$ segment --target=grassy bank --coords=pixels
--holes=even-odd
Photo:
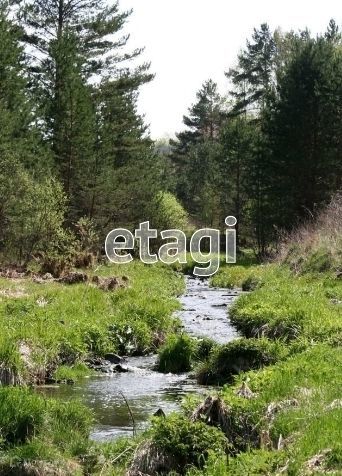
[[[150,475],[212,476],[342,474],[342,455],[341,432],[342,423],[341,378],[342,356],[341,349],[342,281],[335,268],[324,272],[297,273],[284,264],[223,266],[212,280],[213,285],[223,287],[239,287],[250,291],[239,298],[231,309],[230,318],[241,334],[241,338],[222,347],[207,340],[197,341],[179,333],[171,312],[180,306],[174,296],[181,292],[184,282],[167,267],[145,267],[137,263],[120,272],[128,276],[128,287],[109,293],[89,284],[67,286],[57,283],[39,284],[26,280],[2,281],[2,309],[15,309],[13,316],[9,314],[4,328],[9,340],[2,339],[2,362],[14,362],[21,376],[30,368],[25,361],[26,354],[20,355],[21,342],[37,353],[36,364],[49,362],[58,378],[72,378],[74,369],[81,375],[88,371],[83,362],[91,355],[103,355],[107,352],[144,352],[158,347],[166,339],[160,349],[159,370],[178,372],[193,369],[200,382],[219,385],[203,403],[198,397],[186,400],[182,414],[154,419],[150,429],[140,437],[106,444],[91,443],[88,438],[92,417],[77,403],[65,404],[47,400],[24,388],[0,388],[1,421],[0,474],[133,476]],[[105,276],[119,275],[117,269],[104,267],[95,273]],[[74,357],[69,361],[64,360],[66,342]],[[37,302],[48,302],[42,308]]]
[[[195,368],[199,382],[220,385],[221,389],[199,404],[190,399],[185,405],[184,416],[173,416],[161,421],[156,421],[133,459],[131,476],[137,476],[140,470],[148,474],[167,474],[218,476],[231,475],[277,475],[342,474],[342,404],[340,392],[342,384],[341,372],[342,356],[341,348],[342,322],[342,281],[336,267],[324,272],[310,271],[297,273],[286,264],[268,264],[223,267],[212,280],[212,285],[229,288],[238,287],[249,291],[237,300],[230,312],[231,320],[243,337],[227,345],[209,347],[209,351],[198,360],[195,344],[187,339],[181,359],[188,368]],[[161,363],[174,362],[173,355],[179,355],[179,346],[184,339],[172,337],[161,350]],[[191,446],[198,449],[188,461],[183,454],[178,457],[172,448]],[[225,438],[223,443],[218,436],[209,433],[214,426]],[[197,427],[199,423],[207,426],[208,434],[202,426],[202,437]],[[211,438],[212,443],[203,450],[201,444]],[[150,462],[146,462],[146,451]]]
[[[89,359],[103,356],[107,353],[130,354],[142,354],[154,351],[162,344],[167,334],[175,332],[179,325],[172,313],[181,306],[176,298],[184,289],[184,279],[166,266],[146,266],[136,261],[128,266],[102,266],[93,271],[88,271],[89,283],[68,285],[53,281],[23,277],[12,279],[0,278],[0,374],[2,381],[0,388],[0,475],[46,475],[119,474],[119,466],[123,466],[128,456],[127,448],[135,446],[137,442],[122,442],[106,445],[97,445],[89,441],[89,433],[94,421],[91,413],[82,405],[75,401],[64,403],[38,395],[26,384],[42,383],[48,378],[59,380],[71,380],[88,375],[92,372],[87,366]],[[101,289],[91,281],[92,273],[101,278],[118,276],[125,286],[111,291]]]
[[[142,354],[156,350],[167,334],[177,328],[177,322],[171,315],[179,306],[176,296],[182,292],[184,284],[182,279],[168,268],[160,266],[145,266],[138,262],[125,266],[102,266],[95,272],[98,277],[124,276],[125,287],[111,291],[105,291],[91,283],[68,285],[50,281],[34,282],[29,278],[15,279],[0,279],[0,349],[1,375],[13,383],[41,383],[48,377],[53,377],[85,375],[85,368],[82,364],[88,357],[103,356],[107,353],[130,354]]]

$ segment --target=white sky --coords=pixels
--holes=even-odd
[[[227,92],[227,81],[224,74],[235,62],[238,52],[245,44],[246,38],[251,36],[254,28],[266,21],[272,29],[279,27],[284,30],[309,28],[312,33],[325,31],[330,18],[334,18],[338,24],[342,25],[342,4],[341,0],[210,0],[120,0],[120,10],[134,9],[126,28],[131,35],[129,44],[130,48],[145,46],[144,60],[152,61],[151,69],[156,75],[154,81],[142,88],[139,101],[139,112],[144,114],[153,138],[171,135],[182,129],[182,118],[188,108],[195,100],[195,94],[205,80],[211,78],[218,83],[221,94]]]

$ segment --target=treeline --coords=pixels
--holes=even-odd
[[[222,227],[226,215],[235,214],[238,219],[240,245],[252,245],[261,256],[268,253],[282,231],[290,231],[329,201],[333,193],[342,187],[342,40],[338,27],[332,19],[325,34],[313,38],[307,30],[297,33],[271,32],[267,23],[255,30],[245,49],[238,55],[236,66],[225,73],[233,89],[224,97],[219,95],[216,84],[209,79],[197,94],[197,101],[184,118],[185,129],[171,143],[171,188],[187,207],[194,221],[206,225]]]
[[[89,249],[104,242],[105,234],[115,225],[131,227],[145,219],[151,219],[150,207],[162,216],[160,206],[172,207],[183,216],[182,211],[172,196],[164,194],[162,167],[142,118],[137,112],[136,105],[139,87],[153,78],[146,63],[137,66],[142,49],[129,51],[126,45],[129,38],[122,31],[131,12],[120,12],[118,3],[110,4],[102,0],[0,0],[0,250],[3,256],[24,262],[35,256],[69,256],[78,248]]]
[[[342,40],[335,22],[331,21],[325,34],[312,39],[308,31],[298,33],[271,32],[266,24],[254,33],[245,50],[239,54],[236,67],[226,73],[232,84],[232,91],[225,97],[219,96],[214,81],[207,81],[197,95],[198,100],[184,119],[185,128],[171,144],[171,155],[165,143],[154,144],[142,117],[136,112],[139,87],[153,79],[149,64],[140,61],[141,49],[129,50],[123,27],[132,12],[121,12],[117,1],[113,6],[102,0],[0,0],[0,259],[24,263],[34,258],[51,265],[57,261],[86,263],[102,246],[107,232],[114,227],[122,226],[133,229],[142,221],[149,220],[155,228],[188,228],[188,212],[191,225],[223,226],[226,215],[236,214],[240,245],[254,246],[260,255],[267,253],[282,230],[289,230],[330,200],[332,193],[341,188]]]

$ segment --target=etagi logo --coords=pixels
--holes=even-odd
[[[166,264],[173,264],[178,263],[183,264],[187,263],[187,238],[183,231],[175,229],[160,231],[161,239],[168,241],[159,248],[158,254],[151,253],[150,246],[150,240],[158,238],[158,231],[155,229],[150,229],[150,223],[147,221],[140,224],[134,235],[129,230],[122,228],[112,230],[107,236],[105,244],[106,255],[111,262],[118,264],[127,264],[133,261],[132,254],[126,251],[134,249],[135,240],[139,241],[139,252],[140,260],[146,264],[153,264],[158,262],[158,260]],[[193,260],[196,264],[207,265],[202,267],[195,266],[192,274],[202,277],[209,277],[215,274],[219,270],[220,262],[220,230],[208,228],[204,228],[196,231],[192,236],[190,240],[190,253]],[[235,216],[229,216],[225,219],[225,223],[228,227],[225,231],[226,263],[236,263],[236,231],[234,228],[237,222]],[[203,252],[201,246],[204,240],[209,241],[209,246],[205,245],[208,251]]]

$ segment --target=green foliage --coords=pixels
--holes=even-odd
[[[2,446],[20,445],[30,441],[37,437],[49,437],[53,443],[62,449],[66,444],[72,446],[73,442],[70,436],[73,435],[79,439],[87,439],[92,421],[90,413],[81,405],[76,402],[64,403],[51,400],[47,400],[30,390],[23,388],[14,388],[9,387],[0,389],[0,419]],[[70,438],[65,438],[68,433]]]
[[[56,180],[47,178],[44,182],[35,182],[26,174],[24,173],[20,175],[20,188],[16,185],[16,190],[7,204],[6,218],[7,224],[7,231],[5,238],[12,247],[12,253],[21,260],[28,261],[33,255],[43,252],[52,252],[57,249],[64,234],[63,227],[66,199],[60,185]]]
[[[248,370],[260,368],[274,363],[283,358],[287,355],[287,351],[281,343],[277,342],[272,342],[267,339],[238,339],[225,345],[219,346],[209,355],[208,361],[201,365],[197,371],[197,378],[200,383],[205,384],[218,384],[222,385],[227,382],[231,382],[234,376]]]
[[[177,295],[183,290],[184,284],[183,279],[166,266],[145,266],[138,261],[126,266],[104,266],[96,272],[102,276],[120,276],[125,273],[129,281],[129,287],[111,292],[107,292],[87,284],[70,286],[53,283],[37,284],[27,279],[19,285],[22,295],[18,300],[11,296],[11,292],[15,295],[17,284],[8,292],[8,297],[2,297],[0,304],[0,325],[2,332],[0,342],[0,352],[3,358],[3,365],[25,379],[34,379],[35,375],[26,375],[22,370],[22,361],[18,356],[19,343],[25,341],[31,350],[30,360],[39,363],[38,368],[49,369],[52,374],[57,368],[57,379],[74,378],[83,367],[78,365],[91,354],[102,355],[111,352],[122,354],[143,354],[156,350],[166,333],[174,331],[178,327],[177,320],[171,315],[179,307],[179,303],[173,296]],[[4,279],[0,284],[0,288],[7,290],[8,282]],[[40,306],[40,301],[46,304]]]
[[[158,362],[158,370],[167,373],[169,372],[174,373],[179,373],[189,371],[192,365],[192,361],[195,351],[196,345],[195,341],[185,334],[178,335],[169,335],[165,343],[159,351]]]
[[[339,281],[328,276],[319,281],[313,276],[309,275],[301,277],[290,277],[285,274],[274,275],[272,280],[267,281],[265,285],[249,295],[242,296],[233,307],[230,312],[231,321],[246,337],[265,336],[272,338],[282,338],[290,341],[299,337],[320,341],[336,337],[341,333],[340,311],[339,307],[329,302],[326,292],[330,289],[340,290],[341,285]]]
[[[155,199],[155,203],[153,205],[151,220],[154,228],[161,230],[177,229],[186,232],[189,226],[187,213],[175,196],[168,192],[160,192]]]
[[[54,371],[53,378],[57,381],[74,381],[82,378],[87,377],[92,373],[90,369],[83,363],[77,363],[71,367],[65,365],[59,366],[55,372]]]
[[[173,463],[174,470],[181,474],[185,474],[186,468],[191,465],[202,468],[210,452],[214,452],[217,456],[224,454],[226,447],[226,440],[222,432],[201,422],[192,423],[184,417],[175,415],[171,415],[165,419],[155,419],[152,423],[151,433],[153,442],[155,443],[158,449],[166,454],[171,456]]]
[[[84,471],[88,474],[92,474],[108,476],[126,476],[126,468],[127,468],[142,437],[137,437],[135,438],[121,438],[105,443],[93,443],[87,452],[87,458],[83,465]]]
[[[174,173],[176,177],[176,195],[192,214],[208,224],[212,224],[215,213],[216,195],[212,188],[214,175],[217,171],[215,165],[215,158],[219,151],[216,146],[215,138],[217,137],[222,118],[222,100],[217,91],[217,84],[208,79],[197,93],[197,101],[189,110],[189,115],[184,117],[184,123],[187,129],[177,134],[177,140],[171,140],[170,144],[172,148],[171,157],[174,167]]]
[[[201,339],[199,339],[196,343],[196,347],[194,356],[194,360],[200,362],[201,362],[205,361],[214,350],[217,345],[216,342],[209,338],[205,337]]]
[[[246,289],[250,286],[255,287],[262,287],[266,282],[270,282],[275,279],[282,276],[286,277],[289,276],[289,272],[285,267],[281,268],[273,264],[269,264],[265,265],[255,265],[249,266],[239,265],[221,266],[218,272],[211,280],[211,286],[227,288],[246,288],[245,291],[254,289]]]

